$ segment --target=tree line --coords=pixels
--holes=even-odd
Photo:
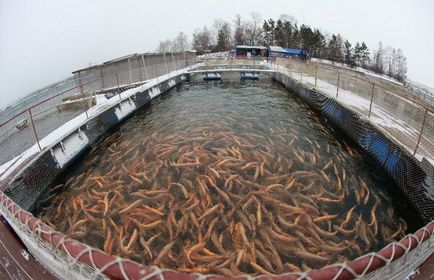
[[[300,48],[309,50],[313,57],[330,60],[334,62],[343,63],[353,67],[360,67],[392,77],[402,82],[406,80],[407,66],[406,58],[401,49],[388,46],[384,48],[380,41],[377,49],[370,50],[364,41],[352,43],[345,39],[339,34],[323,32],[319,29],[305,24],[299,25],[296,19],[287,15],[283,15],[277,20],[273,19],[263,20],[259,14],[253,12],[248,19],[244,19],[238,14],[232,22],[219,19],[215,20],[212,27],[205,26],[194,31],[190,45],[187,35],[182,32],[172,40],[161,41],[157,51],[161,52],[178,51],[185,51],[192,48],[200,54],[208,51],[213,52],[223,52],[232,50],[237,45],[251,45],[280,46],[284,48]]]

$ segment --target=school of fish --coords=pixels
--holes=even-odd
[[[304,271],[353,258],[401,238],[408,227],[403,219],[394,217],[395,213],[382,192],[371,189],[365,179],[343,168],[344,162],[359,152],[348,145],[336,147],[305,135],[298,134],[292,129],[298,122],[290,119],[286,125],[276,122],[271,126],[260,118],[251,116],[241,123],[235,113],[221,118],[188,125],[189,119],[176,121],[172,128],[153,132],[140,131],[127,139],[117,130],[89,152],[89,156],[78,173],[65,182],[51,187],[38,214],[40,219],[68,236],[112,254],[131,259],[137,262],[185,272],[213,273],[230,276],[245,274],[275,274]],[[324,135],[330,135],[329,129],[318,127]]]

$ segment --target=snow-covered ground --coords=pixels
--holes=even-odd
[[[47,136],[40,140],[41,148],[45,149],[49,148],[83,125],[88,119],[96,116],[111,107],[129,98],[138,92],[151,89],[150,94],[152,98],[159,95],[160,91],[156,88],[152,89],[162,81],[168,80],[176,74],[185,73],[189,68],[184,68],[148,81],[143,85],[124,91],[121,95],[122,101],[117,97],[108,99],[103,95],[96,95],[96,105],[91,108],[87,111],[88,117],[85,112],[59,127]],[[332,98],[336,98],[338,102],[357,112],[367,119],[371,101],[356,93],[346,90],[340,88],[337,98],[336,95],[336,85],[318,79],[315,87],[315,77],[308,75],[304,73],[302,78],[299,72],[290,70],[282,65],[272,64],[263,60],[259,64],[268,66],[295,79],[300,81],[309,88],[315,88],[322,93]],[[369,121],[392,138],[396,142],[401,144],[409,153],[413,154],[414,150],[414,139],[418,137],[419,131],[404,121],[393,116],[393,113],[374,103],[373,103]],[[0,166],[0,180],[6,178],[17,167],[31,157],[39,152],[38,144],[35,144],[19,156]],[[434,165],[434,154],[432,151],[434,145],[431,140],[423,136],[420,144],[416,156],[420,161],[424,157]],[[213,58],[221,56],[225,57],[228,53],[218,53],[208,57]],[[197,68],[204,64],[200,63],[190,68]],[[376,75],[378,79],[384,76]]]
[[[231,53],[229,52],[217,52],[213,53],[205,54],[197,56],[197,60],[208,59],[216,59],[227,58],[231,57]]]
[[[42,150],[50,148],[57,143],[73,132],[77,130],[90,119],[95,117],[110,108],[130,98],[137,93],[150,89],[152,90],[151,98],[158,96],[161,92],[157,88],[152,89],[160,83],[169,80],[174,77],[179,74],[186,73],[188,70],[198,68],[201,64],[196,64],[196,65],[179,70],[174,71],[147,81],[145,84],[125,91],[121,93],[121,99],[115,97],[108,99],[103,95],[96,95],[96,105],[87,110],[87,116],[85,111],[73,119],[67,122],[40,140],[40,143]],[[13,171],[31,157],[40,152],[38,145],[36,143],[20,155],[0,166],[0,181],[8,177]],[[169,81],[169,85],[174,85]],[[67,161],[69,159],[63,159],[63,161]],[[125,117],[125,114],[120,117]]]
[[[356,67],[352,68],[345,64],[324,59],[316,58],[312,58],[311,61],[335,66],[364,74],[372,77],[389,81],[398,85],[403,86],[403,84],[397,80],[393,78],[386,75],[376,73],[372,71],[365,69],[361,67]]]
[[[363,117],[367,119],[374,125],[407,150],[410,154],[414,154],[416,140],[421,132],[401,119],[394,116],[395,114],[378,105],[373,102],[371,113],[369,117],[370,101],[357,93],[339,88],[338,95],[336,85],[318,79],[315,87],[315,77],[305,74],[301,75],[299,71],[290,70],[283,65],[269,64],[270,67],[282,73],[286,74],[296,80],[300,81],[309,88],[314,88],[329,97],[335,99],[340,103],[358,113]],[[433,152],[434,142],[423,135],[415,157],[419,160],[426,158],[434,167],[434,150]],[[408,102],[400,97],[396,96],[402,102]],[[378,78],[382,78],[380,75]]]

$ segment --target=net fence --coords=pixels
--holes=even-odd
[[[330,97],[364,117],[386,134],[401,147],[421,161],[432,162],[434,155],[432,150],[434,114],[426,103],[405,91],[394,91],[395,85],[381,83],[372,78],[363,77],[350,70],[335,69],[331,66],[285,59],[278,59],[272,62],[271,68],[284,73],[293,79]],[[99,68],[86,69],[75,74],[77,84],[63,92],[31,106],[4,123],[1,127],[4,137],[12,145],[17,143],[19,138],[29,141],[6,159],[7,161],[33,145],[37,154],[44,146],[43,137],[76,116],[84,114],[105,100],[113,98],[121,99],[124,92],[139,85],[190,65],[197,61],[193,58],[186,58],[184,54],[164,54],[159,59],[140,55],[124,59],[117,64]],[[56,274],[69,279],[107,279],[225,279],[219,275],[187,274],[152,266],[148,266],[114,256],[74,240],[60,232],[56,231],[20,207],[5,194],[0,191],[0,211],[32,253]],[[281,275],[240,276],[236,279],[327,279],[350,279],[362,277],[369,279],[383,279],[385,274],[391,279],[405,276],[415,269],[434,251],[434,222],[428,222],[424,227],[396,242],[391,243],[380,251],[371,253],[351,261],[301,273],[289,273]],[[235,60],[231,58],[213,59],[205,59],[203,65],[209,69],[223,66],[227,67],[247,65],[254,68],[264,64],[257,60]],[[425,167],[405,174],[401,171],[397,175],[410,189],[424,178],[423,184],[429,184],[429,164]],[[17,125],[27,119],[28,124]],[[425,201],[421,199],[421,208]],[[1,148],[2,152],[9,148]]]
[[[108,278],[113,279],[228,279],[221,276],[214,275],[186,274],[167,269],[162,269],[152,266],[147,266],[117,257],[108,255],[100,250],[71,239],[59,232],[55,231],[27,212],[23,210],[4,194],[0,192],[0,210],[32,253],[59,276],[66,277],[70,279],[104,279]],[[289,273],[271,276],[238,276],[237,279],[289,279],[351,279],[366,276],[366,279],[384,279],[385,274],[391,279],[402,276],[416,269],[433,251],[434,237],[434,221],[412,234],[408,235],[398,242],[391,243],[379,252],[367,254],[349,262],[329,266],[322,269],[299,273]]]
[[[35,144],[35,152],[40,151],[43,147],[42,139],[62,125],[83,113],[87,114],[89,109],[104,105],[107,100],[117,95],[120,99],[123,91],[142,85],[151,80],[195,64],[195,54],[188,53],[144,54],[137,54],[73,72],[74,76],[66,82],[59,83],[51,88],[39,91],[0,115],[0,165],[14,159]]]
[[[320,63],[310,62],[303,62],[292,59],[281,59],[277,61],[277,65],[292,78],[306,85],[310,88],[314,88],[329,97],[334,98],[342,104],[348,107],[380,128],[420,161],[424,158],[434,164],[434,151],[430,148],[434,147],[433,129],[432,125],[433,105],[419,98],[419,94],[410,92],[396,81],[385,81],[378,77],[348,69]]]

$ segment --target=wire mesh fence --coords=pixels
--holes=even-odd
[[[172,72],[193,65],[196,60],[195,55],[191,53],[165,53],[163,54],[137,54],[80,70],[74,72],[74,77],[65,82],[55,86],[55,90],[48,90],[40,91],[31,98],[26,99],[24,103],[17,107],[21,111],[7,110],[2,113],[0,127],[0,165],[15,158],[23,152],[35,145],[35,151],[40,151],[42,148],[40,140],[59,127],[81,114],[87,114],[87,110],[95,106],[104,104],[105,101],[117,95],[120,99],[123,91],[142,85],[150,80]]]
[[[194,59],[188,59],[182,54],[163,54],[159,63],[156,57],[135,56],[122,60],[120,65],[110,64],[106,67],[86,69],[75,74],[77,84],[72,88],[28,108],[1,125],[2,135],[9,135],[6,141],[11,141],[8,145],[16,144],[13,139],[25,139],[29,142],[15,152],[11,158],[30,145],[34,145],[37,151],[44,147],[39,144],[41,138],[76,116],[84,114],[93,107],[97,106],[112,98],[122,99],[122,93],[161,75],[175,75],[172,72],[191,65]],[[434,154],[432,148],[434,115],[430,108],[417,100],[398,95],[372,80],[360,78],[348,72],[338,71],[327,66],[290,60],[278,60],[271,65],[278,71],[284,71],[294,79],[318,90],[346,105],[378,126],[417,156],[431,160]],[[147,266],[113,256],[71,239],[59,232],[55,231],[28,212],[24,211],[9,198],[0,191],[0,210],[33,254],[51,265],[58,275],[67,275],[72,279],[84,277],[97,279],[112,278],[135,279],[175,279],[220,278],[213,275],[183,274],[170,270]],[[433,251],[434,231],[433,221],[415,233],[407,236],[400,241],[390,244],[379,252],[366,255],[355,260],[318,270],[285,274],[286,279],[348,279],[365,276],[369,279],[381,279],[386,274],[391,275],[391,271],[402,276],[418,266]],[[216,60],[204,60],[205,67],[212,68],[230,65],[257,67],[263,65],[257,60],[244,61],[227,58]],[[269,276],[259,276],[254,279],[269,279]],[[238,279],[250,279],[253,277],[245,276]],[[5,150],[2,142],[0,146],[1,151]]]
[[[415,155],[420,161],[424,158],[434,164],[434,139],[432,133],[432,120],[433,106],[418,97],[417,93],[413,94],[406,88],[394,82],[385,81],[373,75],[361,74],[349,69],[334,67],[326,64],[311,62],[305,62],[293,59],[278,59],[277,64],[283,68],[294,79],[310,87],[315,88],[330,97],[334,98],[344,105],[355,111],[385,132],[393,139],[402,145],[409,153]]]

